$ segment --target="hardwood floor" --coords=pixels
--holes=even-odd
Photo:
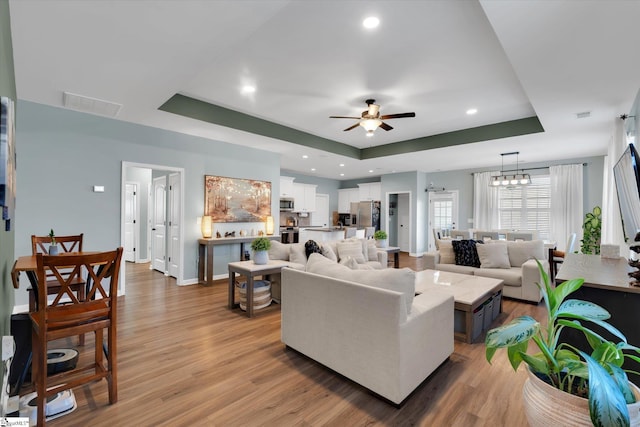
[[[399,409],[379,399],[360,386],[294,351],[285,349],[280,340],[280,311],[277,305],[248,320],[242,312],[227,310],[226,281],[220,281],[210,288],[197,285],[180,287],[171,279],[142,265],[127,264],[127,295],[119,299],[118,320],[118,403],[109,406],[105,381],[73,389],[79,406],[73,413],[46,424],[53,426],[280,426],[352,426],[373,425],[398,426],[527,426],[520,397],[525,374],[522,368],[515,374],[503,354],[496,357],[492,366],[485,361],[483,343],[471,344],[455,342],[455,353],[421,385]],[[538,316],[543,307],[505,299],[504,312],[493,325],[524,314]],[[401,266],[422,270],[421,259],[411,258],[404,252],[400,258]],[[91,348],[93,337],[87,336],[87,353]],[[75,340],[60,345],[77,345]]]

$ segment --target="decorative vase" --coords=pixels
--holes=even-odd
[[[57,245],[50,245],[48,249],[49,255],[58,255],[59,251],[59,249]]]
[[[254,254],[253,259],[254,257],[254,263],[258,265],[263,265],[267,264],[269,259],[268,256],[268,251],[255,251]]]
[[[388,247],[388,239],[378,239],[380,240],[376,240],[376,246],[379,248],[384,248]]]
[[[528,377],[523,387],[523,401],[526,417],[531,427],[546,427],[554,425],[559,425],[568,427],[593,426],[590,416],[588,399],[576,396],[558,389],[537,377],[531,370],[527,369]],[[627,405],[631,426],[640,426],[640,401]],[[636,400],[640,400],[640,390],[635,385],[631,384]]]

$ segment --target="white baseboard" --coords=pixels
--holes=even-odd
[[[422,257],[424,254],[424,252],[416,253],[411,253],[410,251],[409,256],[414,257]]]
[[[195,285],[199,283],[198,279],[196,278],[192,278],[194,279],[190,279],[186,280],[179,284],[179,286],[186,286]]]

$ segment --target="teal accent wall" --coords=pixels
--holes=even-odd
[[[123,161],[178,168],[184,168],[184,276],[183,281],[194,281],[197,277],[197,239],[201,237],[197,219],[204,211],[204,174],[217,175],[279,182],[280,170],[280,158],[278,154],[134,124],[26,101],[19,101],[20,120],[17,127],[17,136],[20,142],[17,183],[18,192],[15,251],[17,255],[30,253],[29,235],[53,228],[60,234],[85,232],[85,250],[110,250],[120,245],[121,182]],[[214,274],[226,274],[226,262],[240,259],[235,250],[225,259],[216,259],[216,266],[224,264],[224,269],[214,268]],[[16,304],[27,304],[27,295],[23,288],[16,292]],[[93,185],[104,185],[105,193],[93,193]],[[277,197],[272,199],[272,211],[277,212],[279,207]]]
[[[10,231],[5,231],[5,221],[0,220],[0,335],[10,335],[10,319],[14,304],[14,293],[10,273],[14,261],[15,219],[11,219],[13,223]],[[17,98],[15,81],[9,5],[8,0],[0,0],[0,96],[8,96],[15,102]],[[16,152],[20,154],[19,136],[16,136]],[[19,122],[20,112],[16,105],[16,122]],[[0,370],[0,375],[4,374],[4,364]],[[17,189],[17,198],[19,199],[21,193]]]

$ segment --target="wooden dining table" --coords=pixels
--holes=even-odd
[[[11,272],[12,283],[15,289],[19,289],[19,276],[22,272],[26,273],[31,285],[37,287],[36,273],[37,267],[37,262],[36,255],[29,255],[25,256],[20,256],[15,262]],[[82,255],[87,255],[100,253],[96,251],[84,251],[80,252],[68,252],[61,253],[55,256]]]

